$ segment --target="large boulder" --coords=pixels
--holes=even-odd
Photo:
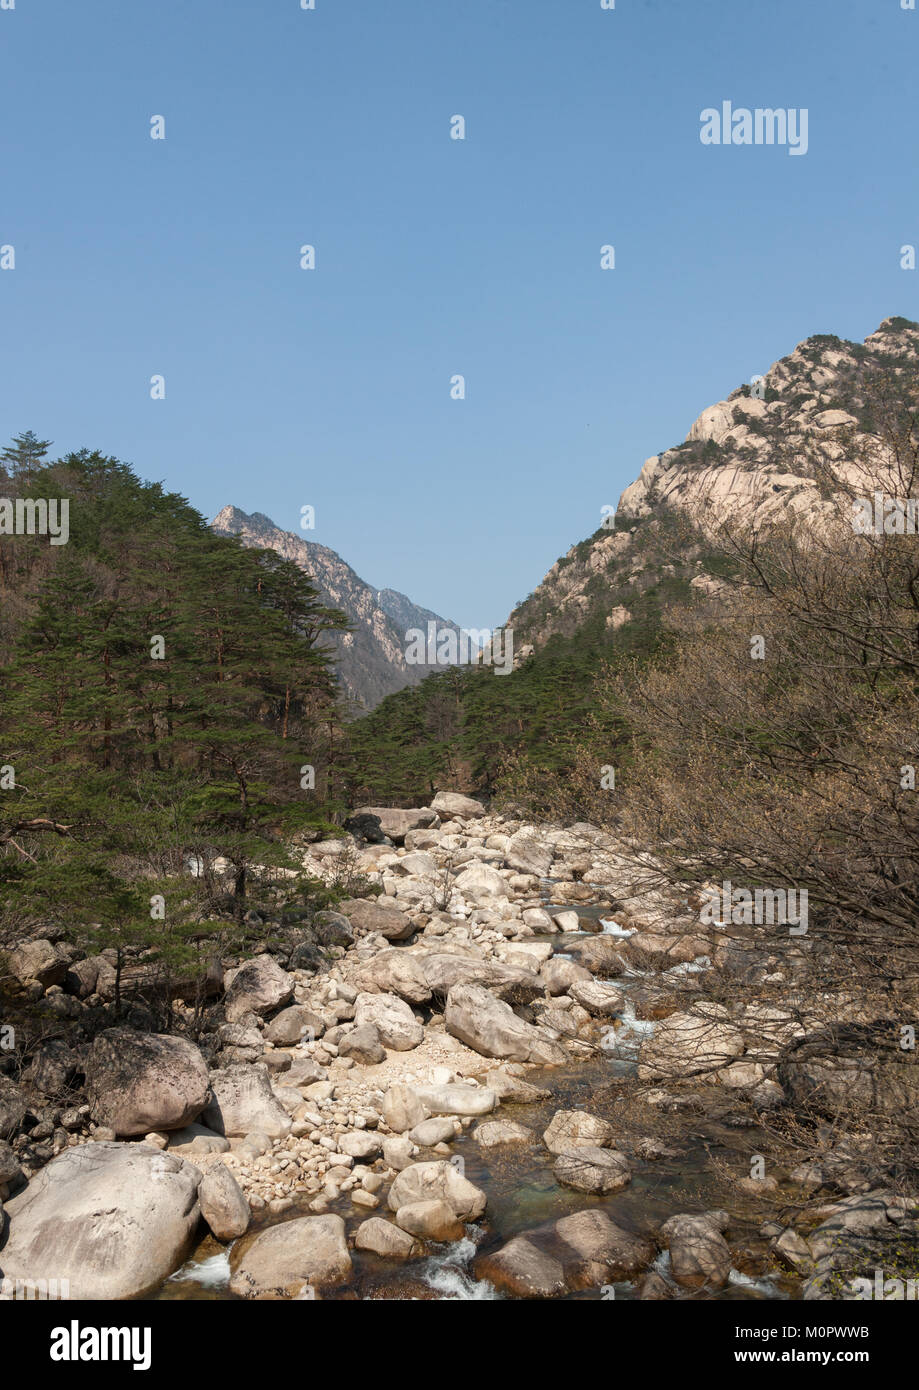
[[[78,1051],[70,1047],[62,1039],[50,1039],[35,1048],[31,1062],[23,1076],[31,1090],[49,1099],[60,1097],[72,1087],[78,1075],[83,1069],[83,1058]]]
[[[430,1117],[430,1113],[413,1087],[403,1083],[395,1083],[389,1088],[384,1097],[382,1116],[385,1124],[396,1134],[403,1134]]]
[[[9,952],[7,959],[10,973],[24,985],[36,980],[44,988],[61,983],[67,974],[70,956],[61,947],[44,939],[21,942]]]
[[[454,887],[466,900],[478,905],[486,905],[494,900],[507,896],[508,890],[507,882],[498,871],[487,864],[476,861],[465,865],[454,881]]]
[[[502,1069],[495,1069],[488,1072],[485,1077],[486,1084],[495,1094],[499,1101],[510,1104],[530,1104],[549,1099],[552,1092],[548,1089],[539,1087],[512,1075]]]
[[[374,1024],[364,1023],[351,1030],[340,1039],[338,1046],[338,1056],[343,1057],[351,1057],[357,1064],[378,1065],[386,1060],[386,1053],[381,1041],[379,1031]]]
[[[569,989],[570,996],[594,1017],[606,1018],[621,1014],[624,1003],[624,993],[614,986],[595,980],[574,980]]]
[[[500,1292],[522,1298],[546,1298],[631,1277],[653,1259],[656,1247],[649,1239],[616,1224],[605,1211],[593,1208],[566,1216],[555,1222],[517,1236],[495,1252],[478,1258],[475,1264],[476,1277],[490,1281]]]
[[[371,1162],[381,1154],[383,1146],[383,1138],[373,1131],[365,1129],[350,1131],[339,1138],[339,1152],[343,1153],[360,1162]]]
[[[504,861],[505,866],[519,873],[535,875],[540,878],[548,876],[554,855],[553,845],[548,843],[531,827],[524,827],[512,836],[508,845]]]
[[[727,1066],[743,1053],[745,1046],[742,1034],[731,1024],[726,1007],[712,1004],[700,1004],[692,1011],[674,1013],[657,1023],[653,1034],[642,1042],[637,1076],[642,1081],[655,1081],[714,1071]]]
[[[353,979],[362,992],[394,993],[411,1004],[421,1004],[431,999],[431,989],[427,982],[424,967],[425,957],[400,948],[381,951],[363,964]]]
[[[580,1110],[559,1110],[554,1115],[543,1135],[543,1141],[552,1154],[562,1154],[583,1146],[606,1147],[611,1145],[613,1137],[612,1127],[602,1119]]]
[[[478,1125],[473,1132],[473,1137],[480,1146],[487,1149],[500,1147],[504,1145],[529,1142],[534,1136],[532,1130],[516,1122],[503,1120],[493,1120]]]
[[[248,1202],[231,1172],[223,1163],[214,1163],[208,1169],[201,1181],[198,1194],[201,1214],[217,1241],[228,1242],[244,1234],[250,1223],[251,1215]]]
[[[419,1123],[410,1130],[408,1136],[412,1143],[420,1147],[432,1147],[441,1143],[452,1143],[456,1137],[457,1132],[452,1118],[445,1116],[435,1116]]]
[[[541,978],[531,970],[495,961],[449,953],[434,952],[416,957],[431,992],[445,998],[457,984],[479,984],[497,997],[511,1004],[525,1005],[539,998],[544,993]]]
[[[669,1248],[672,1274],[677,1283],[689,1288],[720,1288],[726,1284],[732,1264],[731,1253],[722,1233],[729,1223],[726,1212],[717,1211],[697,1215],[679,1214],[672,1216],[662,1224],[661,1233]]]
[[[352,927],[363,934],[378,933],[388,940],[399,941],[404,940],[411,936],[416,929],[404,912],[394,906],[379,902],[375,899],[347,899],[339,905],[341,912],[347,915]]]
[[[359,840],[363,840],[368,844],[374,846],[384,846],[390,843],[383,831],[379,817],[371,814],[362,813],[351,815],[344,823],[344,829]]]
[[[305,1283],[315,1289],[338,1286],[348,1281],[352,1267],[345,1234],[345,1224],[340,1216],[331,1214],[294,1219],[269,1228],[234,1245],[230,1257],[231,1273],[230,1290],[236,1295],[249,1298],[274,1295],[291,1297],[299,1292]]]
[[[63,983],[66,991],[80,998],[86,998],[95,993],[107,1001],[113,998],[116,972],[110,961],[102,955],[96,955],[74,962],[69,966]]]
[[[212,1097],[201,1117],[203,1123],[216,1132],[231,1137],[242,1137],[253,1132],[266,1134],[270,1138],[285,1137],[289,1132],[293,1123],[272,1091],[268,1070],[262,1065],[245,1065],[239,1064],[212,1071],[210,1078]]]
[[[271,1020],[264,1032],[264,1040],[275,1046],[282,1047],[298,1045],[302,1039],[316,1040],[323,1032],[325,1027],[324,1020],[306,1006],[294,1004],[284,1009]]]
[[[248,961],[234,974],[227,990],[224,1006],[225,1015],[228,1021],[237,1023],[246,1013],[253,1013],[263,1016],[277,1010],[292,999],[295,982],[294,978],[281,968],[271,955],[263,954]]]
[[[903,1283],[915,1267],[907,1252],[915,1251],[919,1234],[915,1198],[889,1190],[876,1189],[847,1197],[833,1203],[826,1218],[808,1236],[806,1242],[789,1229],[774,1247],[806,1277],[802,1293],[805,1300],[862,1300],[867,1296],[891,1301],[909,1298],[909,1290],[904,1291]],[[902,1252],[907,1272],[896,1266],[895,1252]],[[890,1272],[894,1275],[892,1287],[884,1288]],[[789,1237],[798,1246],[796,1251],[789,1250]]]
[[[414,1145],[408,1134],[400,1133],[385,1138],[383,1144],[383,1157],[387,1166],[398,1172],[410,1165],[413,1161]]]
[[[424,1039],[424,1027],[415,1017],[410,1006],[396,995],[379,993],[375,994],[363,993],[358,995],[355,1004],[355,1022],[359,1025],[373,1025],[377,1030],[379,1039],[384,1047],[400,1051],[408,1051],[418,1046]]]
[[[394,875],[426,879],[433,879],[437,873],[437,865],[432,856],[422,851],[414,851],[404,855],[388,866]]]
[[[22,1175],[22,1171],[16,1154],[8,1142],[0,1139],[0,1189],[10,1184],[17,1183]]]
[[[779,1067],[778,1078],[792,1104],[803,1111],[828,1116],[868,1117],[914,1113],[919,1106],[919,1064],[914,1053],[894,1047],[895,1032],[888,1027],[885,1035],[875,1041],[859,1037],[859,1029],[844,1029],[835,1037],[820,1032],[787,1048]]]
[[[615,1151],[604,1148],[582,1145],[559,1154],[553,1166],[554,1175],[559,1183],[579,1191],[599,1195],[619,1191],[631,1182],[631,1171],[626,1157]]]
[[[445,791],[439,791],[431,802],[431,809],[437,812],[442,821],[448,821],[458,817],[465,819],[483,817],[486,813],[486,809],[481,803],[471,798],[455,792]]]
[[[602,1209],[594,1207],[561,1218],[554,1224],[555,1235],[574,1252],[575,1260],[565,1262],[570,1282],[588,1287],[614,1279],[625,1279],[648,1265],[655,1256],[656,1248],[649,1238],[619,1225]]]
[[[621,975],[626,967],[622,957],[622,939],[611,934],[601,933],[585,940],[569,942],[566,947],[566,952],[572,956],[576,962],[593,975],[605,978]]]
[[[539,1029],[518,1018],[510,1006],[479,985],[456,985],[448,995],[444,1017],[447,1031],[484,1056],[547,1065],[562,1065],[568,1058],[563,1048]]]
[[[175,1152],[180,1156],[194,1161],[195,1157],[207,1154],[228,1152],[231,1148],[230,1140],[196,1121],[185,1128],[170,1132],[168,1136],[168,1149]]]
[[[621,943],[622,954],[640,969],[666,970],[678,964],[690,963],[700,958],[710,956],[713,945],[709,939],[694,932],[676,933],[638,932]]]
[[[475,1272],[478,1279],[488,1281],[499,1291],[519,1298],[532,1299],[557,1297],[569,1291],[563,1261],[543,1244],[538,1243],[526,1235],[517,1235],[495,1252],[478,1258],[475,1263]]]
[[[494,1111],[497,1101],[494,1092],[486,1087],[468,1085],[460,1083],[433,1085],[416,1084],[412,1088],[432,1115],[451,1116],[478,1116]]]
[[[66,1149],[37,1173],[24,1191],[5,1204],[10,1221],[8,1239],[0,1252],[0,1276],[30,1280],[69,1281],[69,1297],[75,1300],[126,1300],[152,1290],[182,1263],[193,1241],[200,1214],[197,1195],[201,1173],[189,1163],[146,1144],[99,1142]]]
[[[418,1253],[419,1247],[418,1242],[406,1231],[401,1230],[397,1225],[380,1217],[371,1217],[360,1225],[354,1233],[354,1248],[375,1254],[382,1258],[406,1259]]]
[[[336,911],[323,911],[316,914],[313,920],[313,926],[316,937],[321,945],[325,947],[331,947],[338,946],[347,948],[354,943],[354,933],[350,921],[343,913]]]
[[[465,1233],[463,1223],[446,1202],[437,1198],[405,1204],[396,1211],[396,1223],[404,1231],[423,1240],[439,1242],[457,1241],[463,1238]]]
[[[572,960],[554,956],[543,963],[540,970],[540,977],[550,995],[556,996],[568,993],[575,983],[584,983],[595,984],[593,977],[585,967]]]
[[[288,1086],[304,1087],[324,1079],[326,1074],[323,1068],[309,1055],[299,1055],[293,1054],[291,1065],[284,1074],[284,1081]]]
[[[91,1117],[97,1124],[112,1129],[118,1137],[144,1135],[151,1131],[181,1129],[197,1118],[207,1103],[209,1083],[207,1066],[199,1049],[187,1040],[173,1035],[137,1033],[129,1029],[115,1028],[97,1035],[88,1052],[85,1065],[86,1088]]]
[[[352,827],[366,839],[372,838],[364,832],[376,821],[383,836],[398,844],[402,843],[407,832],[414,829],[434,828],[440,825],[440,820],[436,811],[430,808],[413,808],[409,809],[365,806],[356,808],[346,824],[346,828]],[[359,822],[364,828],[355,823]]]
[[[446,1161],[433,1161],[412,1164],[403,1169],[394,1180],[388,1196],[388,1205],[394,1213],[405,1206],[419,1202],[437,1200],[445,1202],[457,1217],[464,1221],[475,1221],[483,1215],[486,1205],[486,1195],[460,1174],[452,1164]]]

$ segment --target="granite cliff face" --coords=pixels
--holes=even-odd
[[[281,529],[262,513],[247,514],[234,506],[225,506],[210,523],[218,534],[238,535],[246,546],[270,549],[291,560],[311,576],[324,602],[347,613],[355,631],[328,638],[336,652],[338,674],[343,690],[356,713],[371,709],[389,694],[420,681],[435,668],[407,663],[405,659],[405,633],[414,626],[426,630],[427,621],[433,621],[440,627],[456,629],[456,625],[415,604],[403,594],[390,589],[377,590],[366,584],[334,550]]]
[[[524,660],[554,634],[570,637],[589,620],[613,632],[631,621],[633,600],[651,593],[661,604],[696,593],[716,597],[721,583],[706,551],[705,538],[714,540],[724,523],[736,531],[753,531],[787,518],[809,526],[819,525],[821,513],[836,505],[815,473],[814,458],[822,455],[853,485],[862,477],[857,458],[873,451],[873,422],[862,391],[866,374],[915,372],[919,359],[919,325],[902,318],[888,318],[861,344],[825,335],[810,337],[773,365],[758,382],[738,387],[728,398],[705,409],[680,444],[646,460],[636,481],[622,492],[613,529],[601,529],[560,558],[531,595],[506,620],[514,630],[517,661]]]

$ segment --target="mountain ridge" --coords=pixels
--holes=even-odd
[[[699,544],[688,545],[684,565],[660,563],[651,577],[643,555],[649,530],[680,520],[712,542],[726,523],[753,531],[788,517],[815,523],[823,510],[833,506],[805,456],[814,446],[855,484],[861,472],[854,460],[860,449],[871,448],[870,428],[860,387],[866,371],[905,372],[919,363],[919,324],[901,317],[889,317],[861,344],[825,334],[809,336],[749,385],[744,384],[700,413],[681,443],[646,459],[636,479],[621,492],[613,527],[602,527],[561,555],[530,595],[513,609],[506,622],[516,632],[516,661],[525,660],[555,634],[570,636],[597,612],[607,594],[606,627],[612,634],[630,621],[629,594],[646,591],[649,578],[685,581],[700,594],[715,595],[719,577],[707,571]]]
[[[436,667],[409,664],[405,658],[405,634],[410,627],[424,627],[428,621],[458,631],[457,624],[413,603],[409,597],[393,589],[376,589],[365,582],[335,550],[279,528],[269,516],[259,512],[247,513],[229,503],[219,510],[209,525],[217,534],[238,536],[245,546],[270,549],[291,560],[312,577],[325,604],[344,611],[353,625],[353,632],[331,635],[328,642],[335,652],[337,672],[342,689],[357,714],[372,709],[389,694],[421,682]]]

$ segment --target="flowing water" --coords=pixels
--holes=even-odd
[[[451,1148],[464,1161],[466,1177],[488,1195],[485,1218],[467,1228],[467,1238],[420,1259],[401,1263],[353,1250],[354,1280],[347,1289],[327,1292],[326,1297],[468,1300],[499,1298],[490,1284],[474,1278],[471,1265],[476,1253],[497,1248],[513,1236],[573,1212],[600,1205],[619,1224],[637,1231],[651,1231],[673,1213],[728,1207],[731,1213],[731,1245],[742,1253],[725,1289],[698,1297],[735,1300],[797,1297],[797,1281],[773,1271],[765,1240],[758,1234],[764,1212],[726,1185],[712,1166],[723,1160],[734,1173],[748,1169],[751,1144],[747,1130],[692,1112],[663,1117],[617,1106],[622,1079],[633,1073],[640,1040],[654,1025],[637,1017],[628,1002],[616,1035],[617,1052],[598,1051],[586,1061],[527,1072],[527,1080],[551,1091],[551,1099],[524,1106],[502,1104],[500,1115],[523,1123],[535,1131],[535,1142],[483,1151],[465,1130]],[[632,1159],[632,1181],[622,1192],[596,1198],[558,1185],[551,1170],[554,1159],[538,1138],[558,1109],[583,1109],[609,1121],[626,1150],[654,1129],[667,1153],[652,1160]],[[228,1251],[208,1235],[184,1266],[152,1296],[161,1299],[231,1299]],[[610,920],[608,907],[576,908],[589,930],[626,934]],[[346,1194],[328,1209],[343,1216],[352,1230],[371,1213],[357,1213]],[[309,1213],[305,1202],[274,1219],[261,1216],[250,1230]],[[570,942],[586,938],[584,934],[549,938],[560,955]],[[636,1285],[616,1284],[615,1299],[636,1298]],[[626,993],[643,978],[639,972],[616,979]],[[600,1299],[600,1288],[567,1295],[568,1299]],[[669,1258],[664,1251],[657,1265],[665,1273]]]

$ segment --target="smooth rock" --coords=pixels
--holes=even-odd
[[[424,1026],[415,1017],[409,1005],[396,995],[379,993],[375,994],[362,993],[358,995],[355,1004],[355,1020],[358,1025],[371,1024],[377,1029],[380,1041],[384,1047],[400,1051],[408,1051],[418,1046],[424,1039]]]
[[[230,1257],[231,1271],[230,1291],[239,1296],[253,1298],[271,1294],[289,1297],[305,1283],[316,1289],[337,1286],[348,1281],[353,1267],[347,1246],[344,1221],[340,1216],[328,1214],[294,1219],[269,1228],[234,1244]]]
[[[449,994],[444,1015],[446,1030],[476,1051],[485,1056],[546,1065],[561,1065],[567,1060],[567,1054],[560,1045],[515,1015],[510,1006],[479,985],[455,985]]]
[[[415,1126],[409,1133],[409,1137],[413,1143],[423,1147],[432,1147],[438,1143],[452,1142],[456,1137],[453,1123],[451,1119],[442,1117],[433,1117]]]
[[[394,906],[383,904],[374,899],[349,899],[339,904],[340,910],[347,915],[353,927],[366,934],[378,933],[388,940],[404,940],[414,934],[415,928],[410,918],[403,912]]]
[[[671,1217],[660,1228],[670,1250],[672,1274],[677,1283],[690,1288],[712,1287],[719,1288],[726,1284],[732,1264],[731,1252],[722,1234],[729,1221],[725,1211],[698,1215],[678,1214]]]
[[[212,1072],[210,1077],[212,1097],[201,1117],[202,1121],[212,1129],[229,1137],[246,1135],[252,1131],[262,1132],[272,1138],[287,1136],[290,1131],[292,1121],[272,1091],[267,1069],[256,1065],[235,1065]]]
[[[172,1035],[139,1033],[123,1027],[98,1033],[90,1047],[85,1065],[86,1091],[90,1106],[90,1114],[95,1123],[110,1128],[119,1136],[143,1135],[152,1130],[170,1130],[183,1128],[198,1117],[207,1103],[209,1083],[207,1066],[199,1049],[185,1039]]]
[[[579,1146],[558,1154],[552,1168],[557,1181],[565,1186],[584,1192],[595,1194],[604,1194],[619,1191],[631,1182],[631,1172],[627,1159],[615,1150],[584,1145]]]
[[[24,985],[35,979],[45,989],[63,982],[69,967],[69,958],[66,952],[46,939],[23,941],[8,952],[7,962],[10,973]]]
[[[560,1154],[581,1146],[606,1147],[612,1145],[613,1132],[611,1125],[602,1119],[580,1110],[560,1110],[555,1113],[543,1135],[543,1141],[551,1153]]]
[[[441,1085],[431,1085],[415,1084],[413,1089],[431,1115],[479,1116],[493,1111],[497,1103],[495,1093],[486,1087],[465,1085],[460,1082]]]
[[[247,961],[233,976],[224,999],[224,1013],[228,1022],[236,1022],[249,1012],[263,1016],[288,1003],[294,992],[295,979],[281,968],[271,955],[264,954]]]
[[[401,1229],[418,1238],[438,1242],[456,1241],[464,1238],[465,1228],[448,1203],[440,1199],[431,1199],[405,1204],[396,1211],[396,1223]]]
[[[223,1163],[215,1163],[210,1166],[201,1181],[198,1194],[201,1213],[215,1238],[223,1243],[233,1240],[244,1234],[250,1224],[251,1216],[249,1205],[233,1175]]]
[[[355,1248],[373,1253],[383,1258],[407,1259],[418,1253],[419,1249],[417,1241],[406,1231],[402,1230],[391,1222],[379,1217],[372,1217],[362,1223],[356,1230],[354,1240]]]
[[[448,821],[457,817],[468,819],[478,818],[486,815],[486,810],[482,803],[467,796],[454,792],[439,790],[431,802],[431,809],[437,812],[442,821]]]
[[[181,1157],[192,1158],[196,1155],[227,1152],[231,1147],[230,1141],[224,1136],[199,1123],[194,1123],[179,1130],[173,1131],[168,1135],[168,1149],[176,1152]]]
[[[441,1160],[411,1164],[400,1172],[393,1183],[388,1199],[389,1208],[396,1212],[403,1206],[416,1202],[438,1199],[445,1201],[457,1217],[465,1221],[476,1221],[485,1211],[487,1195],[458,1173],[451,1163]]]
[[[535,1137],[533,1131],[526,1127],[515,1122],[502,1120],[495,1120],[486,1122],[477,1126],[472,1136],[483,1148],[490,1148],[503,1145],[527,1142]]]
[[[26,1189],[5,1204],[10,1223],[7,1242],[0,1251],[0,1273],[16,1280],[68,1280],[71,1299],[124,1300],[149,1292],[180,1265],[191,1247],[200,1215],[197,1196],[201,1173],[180,1158],[142,1143],[99,1142],[66,1149],[33,1176]]]

